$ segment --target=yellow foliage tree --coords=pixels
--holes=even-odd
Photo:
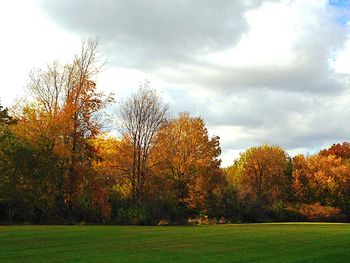
[[[285,200],[290,178],[288,177],[289,158],[285,151],[281,148],[277,146],[261,145],[263,146],[250,148],[245,152],[240,154],[240,158],[229,171],[230,181],[237,183],[240,190],[241,198],[246,199],[254,203],[261,205],[269,205],[281,200]]]
[[[210,139],[203,118],[191,117],[187,114],[183,113],[163,126],[158,135],[156,150],[152,156],[153,166],[156,170],[156,174],[168,178],[171,182],[174,193],[179,201],[193,208],[197,208],[201,209],[205,208],[205,203],[210,191],[215,189],[215,185],[211,185],[214,181],[214,177],[221,175],[220,166],[221,161],[219,158],[221,151],[219,143],[219,137],[215,136]]]

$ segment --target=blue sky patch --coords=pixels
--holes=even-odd
[[[336,22],[341,25],[347,25],[350,20],[350,0],[329,0],[329,5],[334,7],[338,9],[340,11],[336,14],[335,18]]]
[[[348,0],[329,0],[329,4],[335,7],[342,8],[350,8],[350,1]]]

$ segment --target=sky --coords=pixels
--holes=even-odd
[[[193,116],[201,116],[205,121],[210,134],[220,136],[223,166],[229,165],[247,148],[265,143],[282,146],[292,156],[299,153],[310,154],[336,143],[350,140],[350,91],[349,87],[350,61],[350,0],[223,0],[219,1],[205,0],[151,0],[147,1],[131,0],[25,0],[0,1],[0,67],[1,77],[0,100],[2,105],[11,106],[19,99],[27,96],[25,91],[29,71],[35,67],[40,68],[56,60],[66,64],[80,48],[81,38],[100,37],[100,54],[107,62],[97,81],[99,89],[107,93],[114,92],[117,100],[130,96],[147,78],[171,109],[170,115],[174,117],[180,112],[188,112]],[[110,112],[117,112],[117,103]]]

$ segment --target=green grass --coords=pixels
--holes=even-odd
[[[0,227],[0,262],[350,262],[350,225],[344,224],[247,224],[243,225],[233,225],[168,227],[118,226],[22,226]]]

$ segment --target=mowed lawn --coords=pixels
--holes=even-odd
[[[350,225],[346,224],[243,224],[241,225],[186,226],[181,227],[173,226],[156,227],[144,226],[22,226],[0,227],[0,262],[159,262],[350,262]]]

